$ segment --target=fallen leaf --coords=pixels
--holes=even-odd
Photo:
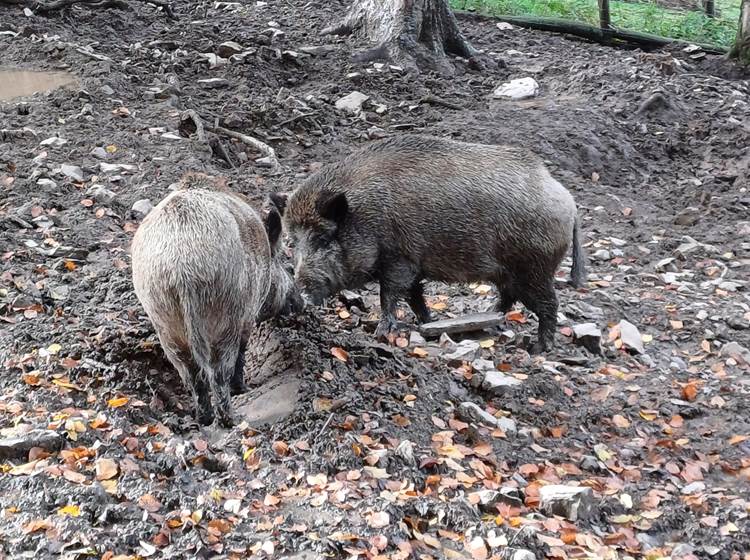
[[[684,400],[691,401],[695,400],[698,393],[697,385],[693,382],[688,382],[682,389],[682,396]]]
[[[750,437],[749,435],[733,435],[729,440],[729,444],[732,445],[736,445],[743,442],[748,440]]]
[[[113,398],[109,400],[108,401],[108,406],[112,408],[116,408],[121,407],[123,406],[129,402],[129,398],[127,397],[121,397],[117,398]]]
[[[349,355],[347,351],[342,348],[338,347],[333,347],[330,351],[334,357],[342,362],[346,363],[349,359]]]
[[[375,512],[367,516],[367,522],[370,527],[377,529],[384,528],[390,524],[390,515],[385,512]]]
[[[269,507],[278,505],[281,501],[282,500],[278,497],[271,494],[266,494],[266,495],[263,502],[265,506]]]
[[[97,460],[95,464],[96,472],[96,477],[99,481],[112,479],[118,475],[119,471],[118,465],[114,460],[106,458],[102,458]]]
[[[141,496],[138,500],[138,505],[148,512],[153,513],[157,512],[161,508],[162,504],[152,495],[147,493]]]
[[[74,517],[80,516],[80,510],[79,506],[75,505],[68,505],[58,509],[58,515]]]
[[[621,415],[617,414],[612,419],[615,426],[619,428],[626,428],[630,427],[631,423],[628,419]]]
[[[506,313],[506,320],[515,322],[520,323],[526,323],[527,319],[522,312],[514,310]]]

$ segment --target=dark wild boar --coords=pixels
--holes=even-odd
[[[247,199],[203,175],[189,174],[179,189],[168,195],[146,217],[135,234],[131,248],[133,281],[136,294],[154,326],[166,356],[175,367],[194,401],[198,422],[209,425],[216,415],[222,424],[231,426],[230,394],[244,391],[243,368],[244,347],[250,330],[258,321],[301,307],[301,300],[290,273],[280,259],[281,217],[274,206],[265,207],[264,220],[250,205]]]
[[[572,244],[571,285],[580,286],[585,274],[576,207],[571,194],[551,176],[538,156],[517,147],[472,144],[412,134],[371,143],[340,162],[323,168],[290,194],[274,194],[271,199],[281,211],[292,242],[295,259],[295,278],[304,295],[316,304],[341,289],[357,287],[370,280],[379,280],[382,316],[375,335],[383,337],[396,328],[394,310],[399,297],[405,295],[419,322],[430,321],[421,283],[422,279],[449,282],[495,282],[501,296],[495,309],[505,313],[519,300],[539,317],[539,340],[533,351],[546,350],[554,340],[558,302],[554,288],[554,273]]]

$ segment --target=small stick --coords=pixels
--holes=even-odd
[[[334,416],[334,413],[331,413],[319,432],[318,433],[315,438],[316,441],[323,433],[327,428],[331,422]]]
[[[209,131],[238,140],[258,150],[264,155],[272,160],[274,167],[278,167],[279,163],[274,149],[273,148],[257,139],[247,135],[221,127],[208,128]]]
[[[426,103],[430,104],[443,106],[451,109],[458,110],[462,110],[465,108],[463,106],[443,99],[430,94],[423,97],[418,103]]]

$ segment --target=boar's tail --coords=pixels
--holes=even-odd
[[[586,276],[585,261],[585,256],[580,241],[580,235],[581,235],[578,215],[574,221],[574,226],[572,240],[572,263],[570,279],[570,283],[573,287],[578,288],[582,286]]]

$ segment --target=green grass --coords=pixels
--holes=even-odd
[[[733,44],[736,34],[741,0],[716,0],[717,18],[708,18],[703,11],[696,10],[692,11],[666,8],[650,0],[638,2],[610,1],[610,8],[612,25],[618,28],[642,32],[689,41],[729,47]],[[491,15],[534,16],[560,18],[598,25],[598,9],[596,0],[449,0],[454,9],[475,11]]]

